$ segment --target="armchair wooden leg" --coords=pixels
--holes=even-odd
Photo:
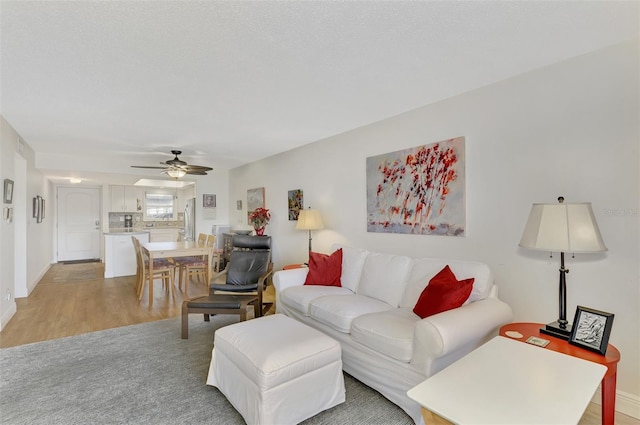
[[[188,312],[187,301],[184,301],[182,305],[181,324],[182,328],[181,337],[183,339],[188,339]]]

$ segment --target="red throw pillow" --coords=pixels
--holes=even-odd
[[[473,285],[474,278],[458,281],[448,265],[431,279],[426,287],[421,294],[413,310],[414,313],[423,318],[459,307],[467,300],[471,293]]]
[[[309,270],[304,285],[312,285],[335,286],[341,287],[342,257],[342,247],[330,255],[323,254],[314,252],[310,252],[309,265]]]

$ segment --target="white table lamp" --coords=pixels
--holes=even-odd
[[[600,233],[590,203],[564,203],[564,198],[559,196],[557,204],[533,204],[519,246],[531,249],[560,252],[561,265],[559,271],[559,317],[557,321],[546,325],[540,332],[567,340],[571,333],[571,327],[566,318],[566,275],[569,271],[564,264],[564,252],[583,253],[590,253],[603,252],[607,250]]]
[[[312,242],[311,231],[321,229],[324,227],[322,218],[318,210],[309,209],[305,210],[300,210],[296,227],[297,230],[308,230],[309,240],[309,252],[313,251],[312,250]]]

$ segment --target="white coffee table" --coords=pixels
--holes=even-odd
[[[447,421],[457,424],[504,424],[513,425],[574,424],[578,423],[607,370],[605,366],[500,336],[498,336],[407,392],[408,396],[422,406],[426,423],[443,423]]]

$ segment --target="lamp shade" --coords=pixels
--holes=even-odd
[[[572,252],[577,253],[602,252],[607,250],[602,238],[590,203],[565,203],[543,204],[539,203],[532,206],[519,246],[526,248],[558,252]]]
[[[299,213],[298,220],[296,225],[296,229],[301,230],[314,230],[321,229],[324,227],[322,218],[318,210],[309,209],[305,210],[300,210]]]

